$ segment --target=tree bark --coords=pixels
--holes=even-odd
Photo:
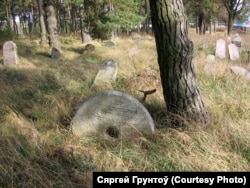
[[[197,82],[192,61],[193,57],[193,45],[188,36],[186,16],[184,12],[183,4],[181,0],[150,0],[151,11],[152,15],[152,22],[154,29],[158,58],[164,97],[166,105],[168,111],[185,117],[185,118],[197,121],[202,122],[206,119],[207,113]]]
[[[46,28],[44,20],[44,14],[43,5],[43,1],[41,0],[37,0],[37,3],[39,11],[39,21],[40,25],[41,37],[41,45],[45,45],[47,42],[46,32]]]
[[[50,3],[50,1],[47,1],[46,6],[47,25],[48,29],[49,36],[50,42],[50,47],[53,47],[60,51],[61,51],[61,45],[59,35],[58,33],[57,22],[55,11],[53,4]]]

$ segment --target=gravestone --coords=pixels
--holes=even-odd
[[[52,49],[51,56],[52,59],[57,59],[61,58],[61,53],[57,48],[53,47]]]
[[[234,44],[229,44],[228,46],[229,52],[230,60],[233,61],[240,59],[240,56],[239,51],[236,45]]]
[[[12,41],[8,41],[3,44],[3,59],[4,65],[9,66],[7,65],[18,64],[18,60],[17,49],[16,44]]]
[[[222,59],[226,57],[226,44],[225,40],[221,39],[220,39],[216,41],[216,54],[215,55],[220,58]]]
[[[85,46],[84,50],[89,52],[94,51],[95,51],[95,46],[92,44],[89,44],[85,45]]]
[[[233,66],[232,65],[231,70],[234,74],[239,75],[243,77],[248,80],[250,80],[250,71],[249,71],[246,69],[242,67],[237,66]]]
[[[111,47],[115,46],[115,43],[113,41],[109,40],[110,41],[106,41],[105,44],[106,47]]]
[[[208,55],[206,59],[204,67],[204,71],[208,74],[213,73],[215,73],[216,69],[216,63],[215,56],[213,55]]]
[[[232,41],[233,44],[235,44],[238,50],[238,51],[240,55],[242,43],[243,41],[241,37],[240,38],[239,33],[238,35],[236,32],[235,37]]]
[[[111,82],[115,81],[117,75],[118,69],[117,63],[113,60],[107,60],[101,65],[100,69],[97,74],[93,83],[92,88],[93,89],[101,90],[106,89],[112,89],[112,87]]]
[[[145,107],[136,99],[129,95],[118,91],[107,90],[107,91],[100,92],[88,98],[81,104],[72,120],[71,124],[72,132],[77,136],[83,136],[89,133],[100,133],[110,137],[118,138],[126,136],[126,137],[138,135],[150,135],[154,134],[154,124],[152,119],[149,113]]]

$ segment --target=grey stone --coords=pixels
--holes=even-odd
[[[225,40],[221,39],[220,39],[216,41],[216,54],[215,55],[220,58],[222,59],[226,57],[226,44]]]
[[[116,46],[114,45],[116,44],[112,41],[110,40],[105,42],[105,46],[110,47]]]
[[[72,120],[71,125],[72,130],[73,134],[80,137],[90,133],[98,133],[103,134],[106,136],[117,138],[122,137],[126,137],[138,135],[153,135],[155,130],[154,123],[149,113],[145,107],[136,99],[129,95],[118,91],[107,90],[107,91],[100,92],[88,98],[81,104]]]
[[[235,37],[232,41],[233,44],[235,44],[238,50],[238,51],[240,55],[241,49],[241,48],[243,41],[241,37],[240,37],[238,33],[237,34],[236,32]]]
[[[53,47],[52,49],[51,56],[52,59],[60,59],[61,57],[61,53],[57,48]]]
[[[92,44],[87,44],[84,49],[86,51],[95,51],[95,46]]]
[[[233,66],[232,65],[231,70],[234,74],[242,76],[248,80],[250,80],[250,72],[246,69],[242,67],[237,66]]]
[[[229,52],[230,60],[233,61],[240,59],[240,54],[238,49],[236,45],[234,44],[229,44],[228,46]]]
[[[100,69],[97,74],[93,83],[92,88],[99,90],[108,89],[112,89],[112,87],[111,82],[115,81],[117,75],[118,69],[117,63],[113,60],[107,60],[101,65]]]
[[[206,61],[204,67],[204,71],[209,74],[211,73],[215,73],[216,69],[216,63],[215,56],[213,55],[208,55],[206,59]]]
[[[5,66],[6,66],[14,64],[18,64],[18,63],[17,47],[16,44],[12,41],[8,41],[3,44],[3,61]]]

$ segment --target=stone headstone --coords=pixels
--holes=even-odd
[[[226,57],[226,44],[225,40],[221,39],[220,39],[216,41],[216,54],[215,55],[220,58],[222,59]]]
[[[12,41],[8,41],[3,44],[3,59],[4,65],[9,66],[7,65],[18,64],[18,60],[17,49],[16,44]]]
[[[61,58],[61,53],[57,48],[53,47],[52,49],[51,56],[52,59],[57,59]]]
[[[216,70],[216,63],[215,56],[213,55],[208,55],[206,59],[204,67],[204,71],[209,74],[212,73],[214,73]]]
[[[95,50],[95,46],[92,44],[87,44],[84,49],[86,51],[90,51],[88,52],[93,51]]]
[[[106,91],[100,92],[88,98],[81,104],[72,120],[71,125],[72,131],[75,135],[79,136],[83,136],[87,133],[100,133],[108,136],[117,138],[127,136],[127,137],[138,134],[140,135],[150,135],[154,134],[154,124],[152,119],[149,113],[145,107],[136,99],[129,95],[118,91],[113,91],[110,90]]]
[[[230,60],[234,61],[240,59],[240,54],[238,49],[236,45],[234,44],[229,44],[228,46],[229,52]]]
[[[246,69],[242,67],[237,66],[233,66],[232,65],[231,70],[234,74],[242,76],[248,80],[250,80],[250,72]]]
[[[115,81],[117,75],[118,69],[117,63],[113,60],[107,60],[101,65],[100,69],[97,74],[93,83],[92,88],[99,90],[108,89],[112,89],[112,87],[111,82]]]
[[[241,37],[240,38],[239,33],[238,35],[236,32],[235,37],[232,41],[233,44],[235,44],[239,52],[240,55],[242,43],[243,41]]]
[[[110,47],[116,46],[114,45],[116,44],[112,41],[110,40],[105,42],[105,46]]]

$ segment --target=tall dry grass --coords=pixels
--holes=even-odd
[[[0,144],[0,187],[91,187],[91,172],[96,171],[250,171],[250,119],[249,115],[250,107],[250,93],[249,82],[238,76],[234,75],[230,72],[230,66],[237,65],[248,67],[246,54],[250,43],[245,42],[242,47],[242,59],[236,62],[232,62],[227,58],[222,60],[216,59],[218,67],[213,74],[206,74],[203,68],[207,54],[214,54],[215,48],[215,41],[219,38],[227,39],[223,32],[199,37],[190,29],[190,36],[195,45],[195,51],[194,62],[198,83],[207,107],[211,112],[209,126],[203,128],[198,124],[183,121],[186,126],[182,127],[174,127],[171,123],[176,116],[166,112],[163,98],[156,53],[154,37],[146,35],[141,37],[146,39],[144,43],[140,43],[129,36],[116,38],[114,47],[108,48],[96,41],[91,42],[96,46],[95,52],[84,52],[84,46],[79,39],[68,37],[62,37],[63,51],[64,58],[52,61],[49,56],[49,47],[41,47],[31,42],[28,38],[20,40],[16,39],[20,61],[18,65],[10,67],[0,66]],[[90,88],[101,63],[106,59],[114,59],[118,64],[118,75],[116,80],[113,84],[114,89],[128,93],[140,100],[143,96],[138,90],[148,90],[156,88],[158,92],[149,96],[143,104],[147,107],[155,122],[156,132],[153,137],[138,137],[128,140],[124,138],[108,139],[98,135],[91,135],[81,139],[74,137],[71,133],[69,125],[79,104],[94,92]],[[250,41],[250,35],[242,34],[241,37],[246,41]],[[203,42],[208,43],[208,48],[203,49]],[[27,49],[33,52],[27,54]]]

